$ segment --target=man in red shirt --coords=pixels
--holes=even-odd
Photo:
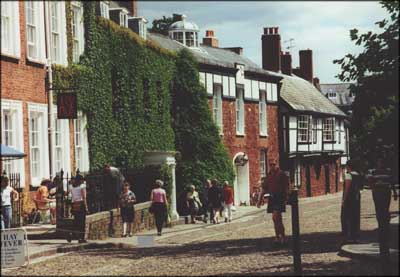
[[[226,222],[231,222],[232,218],[232,208],[234,200],[233,199],[233,191],[231,187],[227,181],[225,181],[223,185],[223,195],[225,214],[224,213],[225,221]]]
[[[285,231],[284,226],[282,220],[282,212],[286,212],[286,204],[289,186],[289,182],[287,176],[283,171],[279,169],[275,160],[269,160],[269,166],[270,170],[267,175],[262,185],[262,192],[260,195],[257,205],[258,208],[260,208],[261,204],[264,194],[269,194],[268,200],[268,204],[267,213],[272,213],[272,217],[274,224],[275,232],[276,236],[274,242],[276,244],[280,244],[282,245],[287,243],[285,236]]]

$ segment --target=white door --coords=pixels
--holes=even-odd
[[[240,203],[246,203],[246,205],[250,205],[249,173],[249,163],[244,164],[246,165],[241,166],[237,166],[235,167],[236,171],[236,174],[234,186],[234,200],[236,206],[240,205]]]

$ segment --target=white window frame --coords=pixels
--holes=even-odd
[[[25,1],[25,7],[26,35],[27,59],[30,61],[43,64],[46,64],[45,44],[44,27],[44,18],[43,1]],[[32,4],[33,9],[32,20],[30,23],[28,20],[28,5]],[[34,28],[34,37],[31,42],[28,40],[29,36],[29,28]],[[30,49],[35,48],[35,53],[32,53]]]
[[[298,133],[298,142],[303,143],[307,143],[312,142],[312,135],[311,116],[307,115],[299,115],[298,118],[298,125],[297,129]]]
[[[260,96],[259,103],[259,127],[260,135],[263,136],[268,136],[268,132],[267,111],[267,106],[266,102],[267,98],[266,91],[264,90],[260,90],[259,92]]]
[[[295,167],[294,172],[294,186],[296,187],[300,187],[301,185],[301,165],[300,161],[296,160],[294,164]]]
[[[50,33],[51,38],[50,40],[51,44],[50,49],[51,60],[53,64],[57,64],[67,66],[67,49],[66,28],[65,1],[49,1],[50,15]]]
[[[78,111],[78,118],[74,120],[74,130],[75,164],[75,170],[78,169],[82,172],[89,172],[89,161],[88,144],[87,127],[86,129],[87,121],[86,116],[80,111]],[[81,155],[81,158],[78,162],[78,156],[80,151]]]
[[[119,23],[119,25],[123,27],[128,27],[128,13],[123,10],[121,10],[119,14],[120,25]]]
[[[267,163],[266,159],[267,151],[266,149],[265,149],[261,149],[260,152],[260,179],[266,176],[267,168],[266,169]]]
[[[330,99],[336,99],[337,96],[336,91],[335,93],[332,89],[328,89],[327,97]]]
[[[220,136],[221,135],[223,134],[223,129],[222,100],[222,86],[219,84],[215,84],[214,82],[213,89],[213,117],[214,121],[219,129]]]
[[[52,170],[54,176],[57,173],[62,169],[65,172],[71,172],[70,147],[70,143],[69,120],[65,119],[57,119],[57,110],[56,106],[53,110],[53,118],[54,122],[53,124],[54,130],[53,128],[52,144],[53,148],[52,155]],[[57,157],[57,150],[60,150],[61,157]]]
[[[195,32],[191,31],[187,31],[186,33],[185,31],[185,45],[188,47],[195,47],[196,45]]]
[[[20,101],[4,99],[1,99],[1,133],[2,143],[13,147],[15,149],[25,153],[24,149],[23,118],[23,109],[22,102]],[[25,187],[25,159],[18,159],[20,160],[2,161],[2,168],[5,169],[7,167],[11,169],[11,172],[6,173],[20,173],[20,181],[21,187]],[[13,123],[12,130],[13,133],[12,140],[9,144],[6,143],[5,135],[4,120],[4,115],[5,111],[11,115],[12,125]]]
[[[326,142],[333,142],[335,138],[335,119],[334,117],[330,117],[328,118],[324,118],[323,121],[323,141]]]
[[[42,179],[45,178],[49,178],[49,159],[48,146],[47,117],[48,117],[46,104],[28,103],[28,118],[29,144],[29,148],[30,158],[29,156],[31,175],[31,185],[35,187],[39,186]],[[33,118],[37,118],[38,130],[38,137],[37,148],[39,152],[38,161],[38,175],[33,177],[33,173],[32,140],[32,127],[31,123]]]
[[[71,27],[73,42],[73,54],[72,59],[74,63],[78,63],[80,55],[84,52],[84,35],[83,12],[83,6],[80,1],[73,1],[71,2],[72,6],[72,14]]]
[[[311,123],[312,121],[312,143],[315,144],[318,142],[318,119],[313,117],[312,117],[310,121]]]
[[[184,45],[185,45],[185,41],[184,37],[185,39],[184,32],[182,31],[175,31],[177,32],[172,32],[172,39]]]
[[[100,16],[105,17],[103,18],[109,19],[109,2],[107,1],[100,1],[99,6],[100,4]]]
[[[244,89],[240,88],[236,88],[236,99],[235,103],[236,113],[236,135],[240,135],[241,136],[245,135],[245,116],[244,97]]]
[[[19,21],[20,23],[19,14],[19,1],[1,1],[1,54],[4,55],[19,58],[21,57],[20,44],[20,28]]]

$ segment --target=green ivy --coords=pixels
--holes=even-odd
[[[122,156],[126,159],[127,166],[135,168],[143,166],[143,152],[152,150],[174,151],[174,133],[172,129],[170,108],[171,104],[170,86],[175,70],[174,54],[144,41],[140,37],[130,30],[122,27],[109,20],[95,16],[95,2],[84,2],[85,51],[78,64],[71,64],[68,68],[54,67],[54,86],[58,88],[65,88],[70,87],[77,88],[78,102],[78,109],[83,111],[87,117],[87,127],[89,142],[89,154],[91,170],[100,168],[107,162],[118,166]],[[143,83],[148,82],[148,93],[144,95]],[[144,101],[148,107],[144,110]]]

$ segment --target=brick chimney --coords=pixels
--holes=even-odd
[[[314,77],[316,78],[313,78],[313,83],[316,88],[320,91],[321,91],[320,82],[320,81],[318,77]]]
[[[118,3],[121,7],[125,7],[132,15],[132,17],[137,17],[138,15],[138,4],[137,0],[132,0],[130,1],[117,1]]]
[[[313,83],[313,65],[312,54],[312,50],[308,49],[306,50],[300,50],[299,53],[300,63],[300,67],[301,77],[311,83]]]
[[[281,53],[281,69],[282,73],[288,75],[292,75],[292,58],[290,53],[288,52],[284,52],[286,53]]]
[[[225,49],[233,52],[239,55],[242,55],[243,53],[243,48],[241,47],[225,47],[221,49]]]
[[[214,31],[212,30],[206,30],[206,37],[203,38],[203,42],[202,44],[204,45],[218,48],[218,40],[215,36],[214,38]]]
[[[278,32],[279,27],[269,27],[264,29],[264,33],[261,38],[262,42],[262,65],[263,69],[278,72],[281,70],[281,40],[280,36]]]

